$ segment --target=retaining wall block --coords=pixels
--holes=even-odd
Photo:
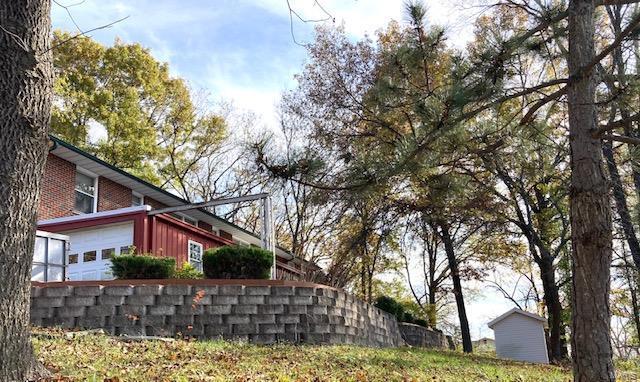
[[[187,285],[165,285],[163,289],[163,295],[177,295],[182,296],[187,295],[191,295],[191,286]]]
[[[42,290],[42,295],[46,297],[62,297],[69,296],[73,294],[73,288],[70,286],[58,286],[54,287],[50,287],[44,288],[43,292]]]
[[[244,293],[243,286],[241,285],[223,285],[218,287],[218,291],[219,295],[230,295],[234,296],[243,295]]]
[[[150,315],[164,315],[166,316],[175,314],[175,306],[171,305],[156,305],[152,306],[149,306],[147,310],[147,314]]]
[[[84,316],[86,317],[80,317],[77,319],[77,323],[80,328],[87,329],[97,329],[101,328],[105,326],[105,317],[90,317]]]
[[[72,293],[76,296],[98,296],[102,294],[102,286],[78,286],[74,287],[74,293]]]
[[[37,308],[41,308],[60,307],[64,306],[64,297],[41,297],[36,299],[34,303],[32,305]]]
[[[155,295],[149,295],[136,294],[128,296],[127,296],[125,301],[127,305],[153,305],[155,302]]]
[[[307,305],[287,305],[286,308],[286,313],[289,314],[298,314],[296,315],[303,314],[307,314],[308,309]]]
[[[288,286],[281,287],[283,286],[279,287],[272,288],[272,295],[277,296],[287,296],[294,295],[295,293],[294,287]]]
[[[125,305],[118,307],[118,312],[122,315],[141,316],[146,314],[146,306],[144,305]]]
[[[258,306],[256,305],[236,305],[232,307],[232,310],[233,314],[257,314],[258,312]]]
[[[107,286],[103,288],[103,294],[109,296],[127,296],[132,295],[134,290],[133,286]]]
[[[230,334],[231,332],[231,325],[221,324],[219,325],[206,325],[204,326],[205,332],[205,336],[212,338],[214,338],[222,336],[226,334]]]
[[[274,334],[285,333],[286,329],[284,324],[265,323],[262,323],[258,324],[258,331],[259,333],[270,334]]]
[[[268,295],[272,294],[270,286],[246,286],[245,289],[245,295],[251,296],[258,295]]]
[[[217,324],[222,324],[223,320],[222,315],[208,314],[204,315],[198,315],[194,317],[194,322],[197,323],[201,323],[206,325]]]
[[[162,294],[163,290],[163,286],[161,285],[136,285],[138,286],[134,286],[134,294],[137,295],[146,296],[153,296]]]
[[[255,324],[249,324],[239,323],[237,324],[233,324],[232,327],[232,334],[239,334],[244,335],[255,334],[257,331],[257,325]]]
[[[250,316],[250,319],[252,323],[261,324],[275,324],[276,316],[275,314],[254,314]]]
[[[192,315],[183,315],[176,314],[168,316],[167,317],[167,324],[169,324],[181,326],[193,325],[194,323],[194,316]]]
[[[85,315],[89,317],[104,317],[114,315],[116,310],[115,306],[107,305],[96,305],[98,306],[93,306],[87,307],[86,312],[85,310]]]
[[[67,306],[91,306],[95,305],[97,299],[93,296],[68,296],[70,297],[66,297],[65,304]]]
[[[205,311],[209,314],[230,314],[232,310],[232,306],[230,305],[211,305],[205,307]]]
[[[143,326],[164,326],[166,321],[165,316],[161,315],[147,315],[140,317],[140,324]]]
[[[291,324],[300,323],[300,315],[286,314],[284,315],[278,315],[276,318],[276,322],[282,324]]]
[[[84,316],[86,307],[82,306],[64,306],[66,307],[62,307],[56,308],[56,316],[65,318],[70,317],[79,317]]]
[[[314,288],[310,287],[296,287],[295,291],[296,295],[301,296],[313,296],[316,294]]]
[[[99,305],[123,305],[125,301],[125,296],[103,295],[101,295],[97,297],[97,301]]]
[[[260,305],[264,304],[265,300],[265,299],[264,295],[241,295],[243,296],[239,296],[239,304],[243,304],[248,305],[252,304],[256,305]]]
[[[159,295],[161,296],[157,296],[157,304],[164,305],[182,305],[184,301],[184,296],[182,295]]]
[[[258,308],[258,313],[261,314],[283,314],[285,310],[285,306],[281,304],[279,305],[259,305]]]
[[[32,308],[30,311],[30,317],[35,318],[48,318],[52,317],[54,312],[52,308]]]
[[[233,305],[238,304],[238,296],[224,295],[218,295],[216,296],[212,296],[212,304],[219,305],[225,305],[229,304]]]
[[[251,322],[250,317],[249,315],[229,315],[224,318],[225,323],[230,324],[248,324]]]
[[[33,299],[33,297],[37,297],[41,296],[43,288],[41,287],[31,287],[30,295]]]
[[[272,305],[282,305],[289,304],[289,296],[287,295],[273,295],[271,296],[267,296],[266,299],[266,303]]]
[[[313,304],[313,297],[309,296],[291,296],[290,299],[290,304],[297,305],[309,305]]]
[[[205,313],[205,306],[201,305],[194,305],[196,304],[186,305],[187,304],[177,307],[177,310],[178,314],[188,314],[201,315]]]

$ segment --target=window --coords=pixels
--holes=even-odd
[[[72,254],[68,255],[68,264],[77,264],[78,262],[78,254]]]
[[[34,248],[34,254],[32,266],[32,281],[39,281],[43,282],[54,281],[64,281],[66,263],[65,265],[66,241],[52,237],[50,236],[55,234],[48,234],[37,231]]]
[[[102,249],[101,252],[101,259],[103,260],[107,260],[112,258],[115,254],[115,248],[109,248],[107,249]]]
[[[170,213],[171,216],[179,220],[191,225],[196,226],[198,221],[185,215],[180,214],[176,213]]]
[[[132,206],[142,206],[144,203],[144,197],[141,195],[136,193],[132,193]]]
[[[120,248],[120,255],[123,255],[130,254],[131,247],[129,246],[123,246],[121,247]]]
[[[75,211],[82,213],[91,213],[95,212],[95,195],[96,191],[95,178],[80,172],[76,172],[75,199]]]
[[[189,263],[198,271],[202,272],[202,266],[203,244],[189,240],[188,245]]]
[[[96,251],[87,251],[89,252],[84,252],[83,258],[83,262],[88,262],[95,261],[96,259]]]

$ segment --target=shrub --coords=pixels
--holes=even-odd
[[[389,313],[393,314],[399,322],[403,321],[405,316],[404,307],[394,299],[390,297],[386,296],[380,296],[375,301],[374,305],[380,309]]]
[[[225,246],[217,248],[208,249],[203,256],[203,267],[205,278],[222,279],[269,279],[273,262],[273,257],[272,253],[261,248],[248,246]]]
[[[174,277],[178,279],[202,279],[203,277],[203,273],[197,270],[190,264],[185,262],[182,267],[182,268],[176,271]]]
[[[404,312],[403,321],[404,322],[411,323],[415,323],[415,321],[413,315],[409,312]]]
[[[112,264],[111,269],[114,276],[119,279],[167,279],[173,276],[175,269],[175,259],[168,257],[156,257],[148,255],[119,255],[111,259]]]
[[[424,327],[428,327],[428,322],[426,320],[422,319],[415,319],[413,323],[420,326]]]

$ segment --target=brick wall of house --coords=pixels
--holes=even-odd
[[[132,190],[122,185],[103,177],[98,177],[98,211],[105,211],[118,209],[122,208],[131,207],[132,203]]]
[[[157,201],[154,199],[150,197],[145,196],[144,199],[144,204],[147,205],[151,206],[154,209],[159,209],[168,207],[168,206],[162,203]]]
[[[42,186],[38,211],[38,220],[43,220],[74,215],[73,211],[75,202],[75,181],[76,165],[52,154],[48,154],[44,175],[42,181]]]

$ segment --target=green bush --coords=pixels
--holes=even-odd
[[[382,310],[392,314],[396,317],[397,321],[402,322],[404,319],[405,314],[404,307],[394,299],[390,297],[386,296],[381,296],[376,299],[375,304],[373,305],[377,307]]]
[[[271,274],[271,269],[273,262],[273,253],[260,248],[248,246],[240,246],[234,245],[208,249],[203,256],[203,268],[205,277],[212,279],[269,279]]]
[[[403,322],[411,323],[415,323],[415,321],[413,315],[409,312],[404,312],[403,318]]]
[[[168,257],[156,257],[148,255],[120,255],[112,258],[111,261],[112,262],[111,269],[114,276],[119,279],[167,279],[173,276],[175,269],[175,259]]]
[[[203,277],[203,273],[197,270],[190,264],[185,262],[182,267],[182,268],[176,271],[174,277],[178,279],[202,279]]]
[[[428,327],[428,322],[426,320],[422,319],[416,319],[412,322],[415,324],[424,327]]]

